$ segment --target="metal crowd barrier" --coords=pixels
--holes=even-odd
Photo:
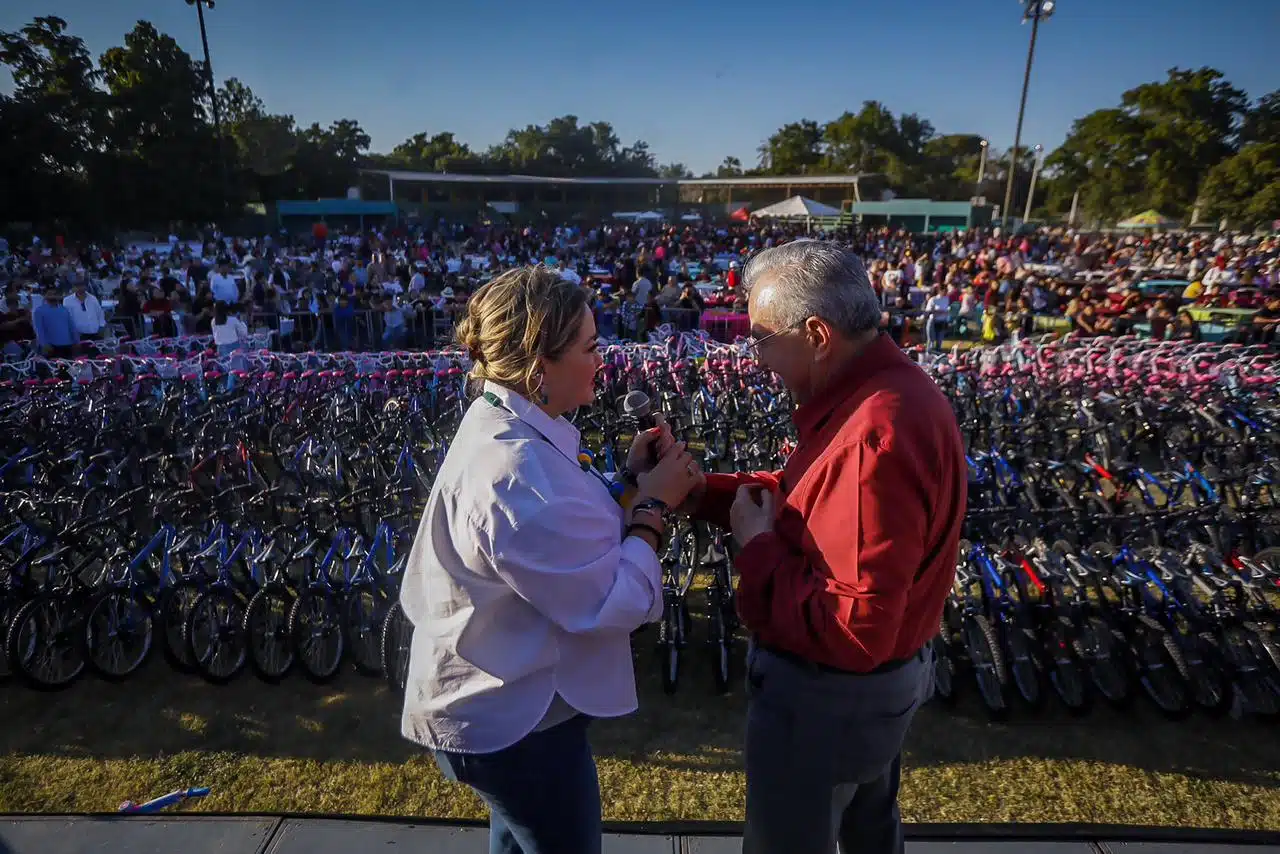
[[[387,313],[379,310],[363,309],[345,313],[330,309],[314,314],[310,312],[253,312],[243,317],[251,332],[261,328],[276,333],[279,350],[316,350],[329,352],[432,349],[453,343],[453,317],[451,313],[432,310],[417,311],[403,306],[399,310],[401,323],[388,323]]]

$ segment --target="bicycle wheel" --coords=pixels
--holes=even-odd
[[[1005,626],[1002,634],[1005,641],[1004,649],[1012,682],[1019,695],[1028,706],[1034,709],[1040,709],[1044,704],[1046,697],[1041,678],[1041,667],[1036,657],[1034,643],[1034,634],[1023,628],[1016,621]]]
[[[934,697],[946,704],[954,703],[956,696],[956,685],[955,678],[956,674],[955,663],[950,654],[950,645],[940,634],[931,641],[933,647],[935,660],[934,679]]]
[[[194,674],[199,670],[190,654],[184,634],[187,620],[192,606],[202,591],[202,586],[194,580],[184,580],[161,590],[155,609],[160,631],[162,653],[167,663],[180,673]]]
[[[329,591],[310,589],[300,593],[290,609],[288,626],[298,663],[307,679],[320,684],[328,682],[336,677],[340,669],[345,649],[342,627],[342,615],[337,602]]]
[[[244,668],[248,659],[248,647],[244,631],[246,604],[239,593],[227,588],[213,588],[198,596],[193,603],[184,626],[184,640],[194,663],[202,677],[214,684],[226,684],[235,678]]]
[[[723,609],[718,604],[713,609],[711,615],[711,645],[713,657],[713,675],[717,692],[721,694],[728,694],[731,677],[731,657],[732,639],[727,629]]]
[[[1006,718],[1010,710],[1008,691],[1008,676],[1005,662],[994,632],[987,618],[982,615],[972,615],[965,618],[963,628],[963,642],[975,675],[980,695],[991,717],[998,720]]]
[[[681,646],[679,639],[682,633],[680,625],[682,621],[679,605],[672,603],[665,610],[659,626],[659,637],[657,646],[660,660],[663,691],[669,695],[674,694],[678,686]]]
[[[24,601],[16,596],[6,592],[0,594],[0,642],[7,640],[8,631],[14,617]],[[0,649],[0,682],[2,682],[12,674],[13,670],[9,663],[9,658],[4,649]]]
[[[127,591],[108,591],[91,600],[84,619],[84,639],[88,664],[97,675],[108,681],[122,681],[139,670],[146,662],[153,648],[154,624],[150,602],[135,593]]]
[[[379,677],[383,675],[381,656],[382,627],[385,621],[386,599],[380,592],[371,587],[353,589],[342,602],[342,627],[345,645],[350,654],[353,665],[357,671],[366,676]]]
[[[17,610],[9,626],[5,650],[10,668],[35,689],[46,691],[62,690],[74,683],[84,672],[86,665],[84,653],[82,616],[76,600],[53,593],[43,593],[28,601]]]
[[[1217,640],[1207,633],[1197,635],[1183,636],[1185,642],[1182,646],[1182,656],[1185,667],[1184,671],[1195,705],[1212,717],[1222,717],[1230,711],[1234,701],[1234,690],[1227,673],[1228,665],[1217,644]]]
[[[1186,679],[1183,661],[1176,642],[1165,631],[1148,628],[1140,642],[1137,659],[1139,682],[1148,697],[1164,716],[1172,720],[1181,720],[1190,715],[1192,708],[1192,697]]]
[[[398,601],[387,612],[381,631],[381,659],[384,675],[394,692],[402,695],[406,688],[412,641],[413,627]]]
[[[1118,708],[1127,707],[1133,700],[1132,682],[1123,644],[1102,618],[1094,617],[1082,621],[1073,644],[1077,657],[1085,664],[1092,687],[1109,703]]]
[[[283,584],[269,584],[256,592],[245,609],[244,631],[249,653],[249,663],[256,675],[264,681],[273,684],[280,682],[293,667],[296,659],[294,648],[288,627],[288,619],[294,596]]]
[[[1232,627],[1223,634],[1222,647],[1235,673],[1235,681],[1247,711],[1265,720],[1280,718],[1280,680],[1273,671],[1269,656],[1264,647],[1265,642],[1256,632],[1240,627]]]
[[[1085,668],[1075,653],[1073,644],[1069,642],[1061,627],[1055,626],[1045,640],[1045,659],[1048,669],[1048,681],[1053,691],[1072,716],[1082,716],[1090,710],[1092,698]]]

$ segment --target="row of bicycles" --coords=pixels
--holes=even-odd
[[[1124,708],[1141,698],[1172,720],[1197,712],[1280,718],[1280,407],[1276,352],[1258,348],[1118,340],[1103,342],[1040,341],[921,359],[951,398],[968,445],[969,509],[953,590],[935,642],[937,694],[947,702],[971,688],[995,719],[1055,703],[1079,716],[1099,702]]]
[[[323,682],[351,669],[403,685],[411,629],[396,603],[400,578],[425,497],[468,400],[465,355],[449,350],[427,353],[289,354],[253,350],[222,359],[206,351],[25,363],[0,380],[0,634],[5,646],[0,671],[43,689],[65,688],[86,672],[122,680],[141,670],[157,648],[171,667],[222,683],[248,671],[271,683],[293,674]],[[970,514],[955,585],[937,642],[939,696],[949,700],[972,689],[996,717],[1056,701],[1081,714],[1098,698],[1120,705],[1144,695],[1169,716],[1236,709],[1268,717],[1280,710],[1280,663],[1271,654],[1277,643],[1277,383],[1275,353],[1252,348],[1109,339],[1105,342],[1026,341],[997,348],[915,356],[951,398],[968,444]],[[743,349],[686,333],[661,341],[605,347],[597,401],[574,416],[601,469],[615,469],[636,426],[614,403],[628,391],[643,390],[712,471],[782,467],[794,443],[788,395]],[[677,691],[695,653],[720,690],[729,690],[741,654],[730,545],[724,533],[699,524],[677,523],[663,556],[665,616],[638,641],[654,648],[666,691]]]

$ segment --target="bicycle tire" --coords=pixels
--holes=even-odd
[[[717,693],[726,694],[730,690],[731,678],[731,655],[732,639],[727,630],[723,609],[718,604],[713,609],[711,614],[712,624],[711,630],[712,638],[713,666],[713,676]]]
[[[137,593],[121,590],[103,592],[90,600],[84,615],[84,638],[86,659],[91,670],[102,679],[113,682],[123,681],[141,669],[149,659],[154,643],[154,622],[151,603]],[[128,610],[130,623],[123,632],[124,639],[139,638],[139,648],[132,654],[112,661],[105,653],[104,644],[113,638],[110,630],[98,631],[98,620],[114,612],[118,620],[122,608]],[[116,638],[121,635],[118,628]]]
[[[945,704],[951,705],[956,701],[957,695],[956,664],[950,651],[950,645],[940,634],[931,641],[934,651],[935,662],[934,675],[934,688],[933,697]]]
[[[246,666],[249,656],[244,629],[246,606],[243,596],[236,591],[223,587],[216,587],[201,593],[193,603],[184,626],[184,641],[200,676],[212,684],[223,685],[235,679]],[[206,629],[211,630],[212,634],[206,634]]]
[[[1070,715],[1077,717],[1087,714],[1092,708],[1092,694],[1086,669],[1076,654],[1074,648],[1062,632],[1055,630],[1045,640],[1045,658],[1049,686]]]
[[[270,684],[277,684],[285,678],[295,665],[296,657],[288,626],[288,618],[293,602],[293,595],[284,584],[268,584],[256,592],[245,608],[244,631],[249,653],[249,665],[258,678]]]
[[[1165,717],[1171,720],[1183,720],[1192,713],[1193,705],[1190,688],[1186,681],[1185,668],[1179,648],[1173,638],[1162,628],[1158,630],[1148,627],[1140,640],[1137,659],[1138,681],[1149,699]]]
[[[673,695],[678,688],[681,650],[678,641],[679,634],[676,624],[679,620],[678,606],[672,606],[664,612],[659,628],[659,636],[658,649],[660,657],[663,692],[668,695]]]
[[[7,642],[8,631],[14,617],[25,600],[7,592],[0,595],[0,642]],[[0,649],[0,684],[12,676],[13,670],[9,663],[9,657],[4,649]]]
[[[1047,700],[1047,696],[1041,675],[1042,669],[1035,652],[1035,636],[1026,629],[1019,627],[1016,621],[1012,624],[1006,624],[1001,633],[1005,642],[1004,647],[1011,684],[1024,703],[1031,709],[1041,709]]]
[[[1117,708],[1127,708],[1132,702],[1134,694],[1131,668],[1126,665],[1123,644],[1103,618],[1091,617],[1081,623],[1073,643],[1077,657],[1084,662],[1094,689],[1106,702]]]
[[[383,677],[381,632],[387,610],[385,597],[373,587],[362,587],[350,591],[342,601],[341,607],[344,644],[354,667],[360,674],[372,677]]]
[[[1228,665],[1214,637],[1208,633],[1187,636],[1187,643],[1196,654],[1191,656],[1183,649],[1184,671],[1196,706],[1211,717],[1220,718],[1229,713],[1235,700],[1234,686],[1228,676]]]
[[[346,650],[342,627],[341,613],[336,600],[329,591],[310,589],[301,592],[295,600],[289,614],[289,633],[293,642],[298,665],[305,677],[316,684],[324,684],[332,681],[339,674]]]
[[[84,653],[81,620],[76,603],[57,593],[42,593],[25,602],[15,613],[6,638],[5,651],[11,670],[32,688],[41,691],[58,691],[67,689],[82,676],[87,666]],[[47,626],[49,615],[59,627],[54,633],[54,639],[44,645],[51,649],[56,646],[69,660],[67,670],[51,678],[32,669],[38,660],[36,649],[40,644],[40,621],[43,613]]]
[[[1275,720],[1280,718],[1280,682],[1273,670],[1269,656],[1264,646],[1266,642],[1256,631],[1242,627],[1232,627],[1223,633],[1221,645],[1236,674],[1235,683],[1241,695],[1245,711],[1263,720]]]
[[[382,630],[381,651],[381,658],[384,675],[393,691],[402,696],[406,689],[411,653],[413,627],[398,600],[387,611]]]
[[[187,646],[185,634],[185,626],[192,605],[203,591],[203,584],[193,579],[184,579],[160,591],[155,609],[161,642],[161,652],[167,664],[178,673],[195,674],[199,672]]]
[[[978,685],[979,694],[991,717],[996,720],[1003,720],[1010,714],[1011,706],[1008,690],[1008,674],[1000,647],[990,623],[984,615],[975,614],[965,617],[962,632],[963,642]]]

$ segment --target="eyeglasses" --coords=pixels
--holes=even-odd
[[[776,336],[785,332],[792,331],[799,327],[793,326],[778,329],[758,339],[753,337],[747,339],[746,344],[747,349],[755,356],[759,356],[759,348],[766,342]]]

